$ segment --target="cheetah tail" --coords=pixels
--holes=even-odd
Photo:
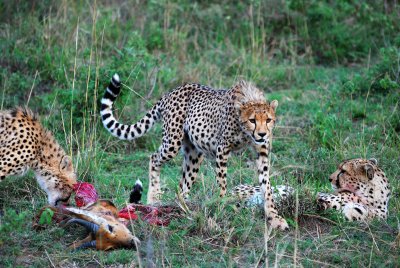
[[[120,79],[118,74],[114,74],[111,80],[101,101],[101,111],[100,111],[102,122],[105,128],[114,136],[120,139],[127,140],[132,140],[142,136],[149,130],[160,117],[159,107],[157,103],[141,120],[134,124],[130,125],[126,125],[121,123],[115,118],[113,114],[112,109],[113,104],[120,92],[121,88],[121,84]]]
[[[130,194],[129,200],[129,204],[130,203],[138,204],[141,203],[141,199],[143,190],[142,182],[138,179],[139,180],[136,180],[135,184]]]

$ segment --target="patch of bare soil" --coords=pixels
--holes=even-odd
[[[28,267],[33,265],[35,259],[43,257],[38,252],[36,255],[28,250],[22,250],[20,255],[16,256],[15,263],[16,266]]]
[[[321,235],[330,233],[333,226],[334,226],[333,222],[328,219],[326,219],[317,215],[305,214],[304,214],[299,217],[298,223],[301,230],[304,235],[312,237],[318,237]]]
[[[18,61],[16,61],[5,59],[0,59],[0,65],[1,67],[9,69],[9,71],[12,73],[20,71],[19,72],[27,73],[29,70],[29,68],[26,63]]]

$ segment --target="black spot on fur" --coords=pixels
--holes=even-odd
[[[109,114],[104,114],[102,117],[103,122],[104,121],[112,115],[108,113]]]
[[[109,106],[105,104],[101,104],[101,111],[102,111],[109,108]]]
[[[111,120],[107,125],[106,127],[109,129],[112,127],[115,121],[113,120]]]
[[[112,94],[107,91],[106,91],[104,95],[105,100],[106,99],[110,99],[113,103],[115,101],[116,97],[112,95]]]

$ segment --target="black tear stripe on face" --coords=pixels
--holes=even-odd
[[[253,136],[255,140],[255,132],[257,127],[257,123],[255,122],[257,122],[255,119],[254,125]]]
[[[336,182],[336,186],[339,190],[340,187],[340,184],[339,179],[340,175],[344,174],[345,172],[342,170],[338,173]]]

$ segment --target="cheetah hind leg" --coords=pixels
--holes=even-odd
[[[159,147],[158,152],[153,154],[150,158],[149,167],[149,188],[147,198],[147,203],[150,204],[155,203],[159,201],[162,194],[160,182],[160,171],[162,164],[168,161],[177,155],[181,146],[181,142],[183,138],[183,130],[172,128],[169,124],[174,121],[167,118],[165,118],[163,129],[163,144]],[[174,139],[170,142],[169,131],[170,129],[174,131]]]
[[[204,158],[204,155],[196,149],[196,148],[190,141],[186,136],[183,141],[183,147],[184,157],[182,169],[182,178],[179,185],[180,187],[180,195],[185,199],[187,198],[190,190],[193,184],[195,183],[200,166]]]
[[[149,186],[147,198],[147,204],[153,204],[159,202],[162,194],[161,188],[160,177],[160,171],[162,164],[171,159],[176,155],[179,150],[179,146],[162,145],[159,149],[158,153],[153,154],[150,158],[149,167]]]

